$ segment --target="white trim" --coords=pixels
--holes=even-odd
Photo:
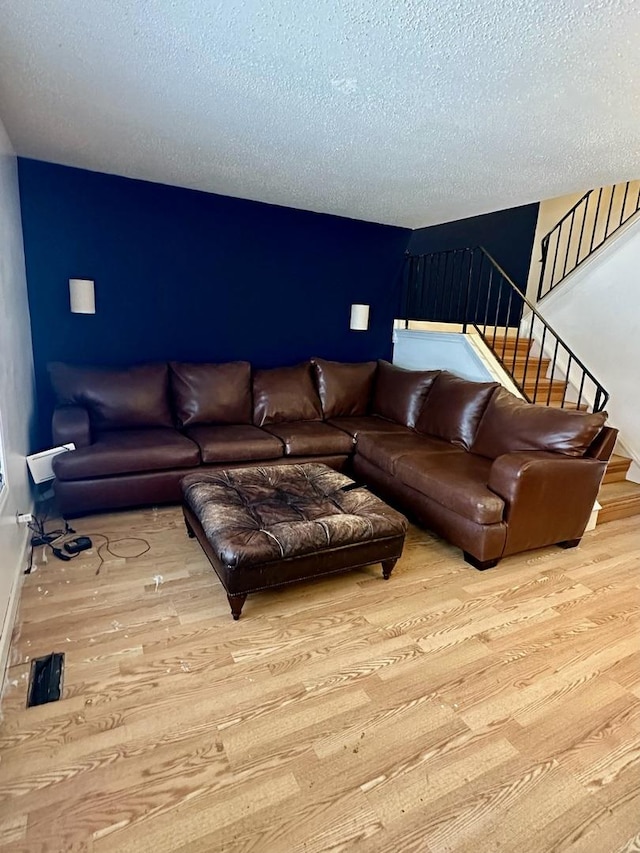
[[[0,696],[2,696],[9,663],[9,656],[13,632],[15,624],[27,560],[28,551],[30,547],[29,531],[26,527],[25,532],[25,539],[20,558],[15,566],[12,586],[4,616],[0,638]]]

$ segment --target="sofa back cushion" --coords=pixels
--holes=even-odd
[[[252,424],[251,365],[247,362],[234,362],[219,364],[203,364],[170,362],[170,369],[172,399],[177,421],[182,426],[191,426],[201,424]]]
[[[369,409],[374,379],[377,367],[377,362],[343,363],[313,357],[312,362],[319,394],[325,419],[340,417],[351,417],[367,415]]]
[[[88,410],[92,428],[98,430],[167,426],[173,426],[168,393],[168,367],[166,363],[144,365],[123,369],[74,366],[57,362],[49,365],[48,370],[58,405],[80,405]]]
[[[258,370],[254,373],[253,384],[253,422],[257,427],[272,423],[300,421],[322,420],[321,404],[312,380],[310,363],[304,363],[297,366]]]
[[[380,359],[375,379],[372,407],[372,413],[411,428],[416,426],[417,420],[427,395],[440,371],[436,370],[431,371],[408,370],[393,365],[386,361]]]
[[[532,404],[519,399],[504,389],[500,389],[491,399],[482,419],[472,448],[473,452],[492,459],[509,452],[539,450],[559,453],[568,456],[583,456],[602,429],[607,417],[606,413],[587,413]]]
[[[482,383],[470,381],[457,376],[446,371],[442,371],[435,380],[417,421],[416,428],[419,432],[441,438],[469,450],[473,443],[480,421],[490,399],[499,383]]]

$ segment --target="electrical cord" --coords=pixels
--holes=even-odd
[[[103,548],[108,553],[117,558],[123,559],[132,558],[137,558],[150,551],[151,545],[146,539],[139,537],[124,537],[119,539],[111,540],[104,534],[94,534],[93,539],[96,536],[105,540],[96,550],[100,562],[94,574],[98,575],[105,561],[102,552]],[[119,554],[113,551],[111,546],[124,542],[139,542],[143,543],[143,548],[137,554]]]
[[[83,552],[78,552],[74,554],[65,553],[60,546],[64,544],[61,540],[76,532],[65,519],[63,527],[47,532],[45,526],[48,516],[47,512],[42,520],[36,517],[27,525],[33,534],[31,540],[31,550],[29,562],[25,574],[31,573],[33,566],[33,557],[34,547],[40,546],[49,547],[57,558],[66,562],[78,557]],[[98,575],[105,561],[103,550],[115,557],[120,559],[137,558],[150,551],[151,546],[147,539],[140,537],[124,537],[112,540],[104,534],[91,534],[90,539],[100,538],[104,540],[102,544],[95,549],[100,562],[94,574]],[[143,547],[136,554],[120,554],[112,550],[112,546],[125,542],[141,542]]]
[[[50,547],[54,555],[60,559],[69,559],[62,552],[60,548],[55,547],[59,540],[76,532],[65,520],[65,527],[47,532],[45,526],[48,516],[48,511],[43,518],[34,517],[32,521],[27,524],[33,535],[30,542],[31,547],[28,565],[24,574],[30,574],[33,569],[33,560],[34,548],[38,546],[45,546],[45,562],[46,560],[46,547]]]

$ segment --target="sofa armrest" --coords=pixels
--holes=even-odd
[[[579,539],[582,535],[590,516],[606,466],[605,462],[596,459],[583,457],[567,457],[547,452],[513,452],[500,456],[494,461],[489,474],[488,486],[505,501],[505,520],[509,526],[504,554],[514,553],[551,544]]]
[[[52,422],[52,436],[54,445],[74,443],[77,449],[88,446],[92,443],[89,415],[87,409],[82,406],[61,406],[54,410]]]

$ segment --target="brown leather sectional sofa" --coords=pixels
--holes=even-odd
[[[249,363],[205,364],[174,363],[146,365],[122,370],[79,367],[56,363],[49,370],[58,404],[53,417],[53,444],[75,442],[76,450],[54,458],[55,486],[59,507],[66,516],[99,510],[179,501],[181,477],[201,469],[318,461],[353,475],[396,506],[464,551],[466,560],[479,568],[489,568],[502,556],[555,543],[577,545],[587,523],[617,432],[605,425],[606,415],[546,408],[521,402],[496,384],[470,382],[443,371],[406,371],[383,361],[351,364],[314,359],[299,366],[253,371]]]

